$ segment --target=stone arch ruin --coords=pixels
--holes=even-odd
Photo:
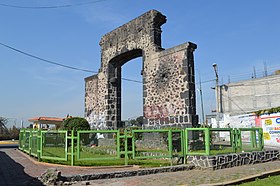
[[[85,115],[94,128],[101,129],[116,129],[121,127],[121,66],[132,59],[142,56],[143,62],[142,74],[143,80],[143,106],[144,126],[148,128],[171,127],[180,127],[182,128],[191,127],[197,124],[195,96],[194,58],[193,53],[196,48],[195,44],[188,42],[166,50],[161,47],[161,27],[166,21],[166,16],[155,10],[151,10],[131,21],[119,27],[103,36],[100,42],[101,50],[101,67],[98,74],[85,78]]]

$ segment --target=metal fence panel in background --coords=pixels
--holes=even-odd
[[[210,143],[209,128],[186,128],[185,131],[185,144],[186,154],[189,155],[210,155]]]
[[[29,130],[25,130],[24,135],[24,139],[23,137],[24,140],[23,145],[24,143],[23,150],[24,152],[29,153],[30,153],[30,137],[31,131]]]
[[[24,142],[23,144],[24,140],[24,135],[25,131],[24,130],[20,130],[19,137],[19,149],[22,150],[23,150]]]
[[[68,156],[67,152],[68,150],[67,135],[67,131],[41,131],[41,148],[41,158],[46,159],[58,160],[67,161],[67,156]]]
[[[115,159],[120,158],[120,142],[119,135],[120,135],[118,130],[107,130],[101,131],[103,130],[96,131],[93,130],[89,131],[78,131],[77,134],[77,159],[78,161],[87,160],[96,160],[111,159]]]
[[[31,155],[36,156],[34,157],[38,157],[38,139],[40,138],[38,138],[40,131],[36,130],[32,131],[31,130],[30,143],[30,149],[31,147],[30,151]]]
[[[171,158],[172,156],[172,146],[171,131],[167,130],[162,130],[158,129],[160,130],[132,130],[132,144],[133,158],[139,159],[152,158]]]
[[[214,129],[210,128],[209,131],[210,138],[209,136],[210,144],[210,155],[223,154],[235,153],[236,151],[234,144],[234,130],[229,128],[224,128]]]
[[[262,150],[264,142],[263,141],[263,132],[262,128],[239,128],[236,132],[237,138],[238,148],[243,152]]]

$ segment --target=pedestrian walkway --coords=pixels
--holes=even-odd
[[[250,177],[264,173],[270,171],[275,171],[278,175],[280,172],[280,161],[272,161],[274,162],[260,163],[261,164],[248,165],[218,170],[194,170],[175,172],[162,173],[150,175],[120,178],[108,179],[104,179],[94,180],[90,181],[90,185],[99,186],[157,186],[161,185],[168,186],[177,186],[175,185],[184,186],[194,186],[199,185],[203,186],[216,185],[236,185],[231,183],[243,182],[241,181],[247,179]],[[80,186],[82,182],[78,182],[72,185],[75,186]],[[274,186],[280,185],[280,179],[279,183]],[[249,179],[252,181],[253,179]]]
[[[119,167],[85,167],[58,165],[50,164],[42,162],[38,162],[22,152],[16,149],[12,148],[0,148],[0,186],[9,185],[30,185],[34,178],[38,177],[48,169],[51,168],[55,168],[62,173],[62,176],[66,176],[80,174],[78,175],[89,174],[107,172],[131,170],[136,170],[139,168],[134,166],[126,167],[121,166]],[[35,181],[33,184],[37,183]]]
[[[119,185],[123,186],[124,185],[145,185],[149,186],[158,185],[195,185],[216,183],[239,179],[269,171],[278,170],[280,173],[280,161],[274,161],[265,163],[236,167],[219,170],[193,170],[174,172],[170,172],[140,176],[120,178],[108,179],[91,180],[90,185],[113,185],[111,186]],[[141,170],[137,167],[84,167],[57,165],[40,162],[38,162],[27,155],[16,149],[12,149],[0,148],[0,186],[5,185],[43,185],[34,178],[38,177],[49,168],[55,168],[62,172],[63,176],[92,174],[97,173],[104,173],[122,171],[130,171]],[[72,185],[78,186],[83,182],[77,182]]]

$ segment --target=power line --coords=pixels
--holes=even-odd
[[[73,70],[86,72],[93,73],[97,74],[99,72],[90,70],[87,69],[84,69],[67,65],[66,65],[49,60],[32,54],[25,52],[14,47],[8,45],[1,42],[0,41],[0,45],[1,45],[7,48],[19,53],[30,57],[44,62],[50,64],[55,65],[69,69]],[[123,80],[137,83],[141,83],[142,85],[142,81],[136,80],[125,78],[120,78]],[[201,84],[202,84],[215,81],[215,79],[211,79],[211,80],[202,81]]]
[[[0,7],[1,6],[12,8],[29,9],[49,9],[64,8],[68,8],[72,7],[85,5],[99,3],[97,2],[107,1],[105,0],[94,0],[96,1],[91,1],[82,3],[70,4],[61,5],[53,6],[21,6],[8,4],[0,3]]]
[[[124,78],[120,78],[123,80],[132,82],[141,83],[142,85],[142,81],[135,80]]]
[[[58,63],[42,58],[31,54],[15,48],[0,42],[0,46],[1,45],[12,50],[25,55],[39,60],[44,62],[47,63],[59,66],[70,69],[80,71],[88,72],[93,73],[97,73],[97,72],[89,70],[79,68],[66,65]]]
[[[49,64],[55,65],[69,69],[79,71],[87,72],[92,73],[96,73],[94,74],[98,73],[98,72],[90,70],[79,68],[67,65],[66,65],[49,60],[37,56],[23,51],[8,45],[1,42],[0,41],[0,45],[1,45],[7,48],[24,55],[31,57]],[[128,81],[138,83],[142,83],[141,81],[125,78],[120,78],[126,81]]]

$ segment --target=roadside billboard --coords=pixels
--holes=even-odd
[[[255,122],[257,122],[258,123],[259,121],[263,129],[264,144],[268,146],[276,146],[280,147],[280,113],[276,113],[276,114],[265,115],[261,115],[258,119],[260,120]]]

